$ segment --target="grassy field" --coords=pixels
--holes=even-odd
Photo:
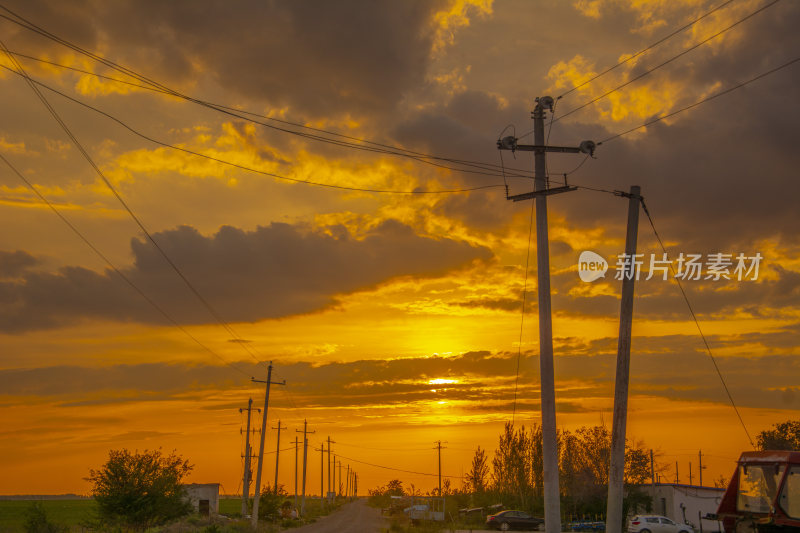
[[[58,524],[70,526],[73,531],[81,531],[81,525],[92,517],[96,507],[94,500],[88,499],[80,500],[40,500],[47,515],[48,521]],[[32,506],[33,500],[0,500],[0,533],[17,533],[22,532],[27,510]]]
[[[55,524],[68,526],[72,532],[80,532],[85,529],[82,526],[92,519],[96,509],[95,500],[87,499],[81,500],[0,500],[0,533],[22,533],[27,511],[35,501],[40,501],[46,513],[48,521]],[[219,514],[235,519],[241,517],[241,498],[219,498]],[[306,521],[313,521],[330,512],[331,508],[323,505],[319,499],[308,498],[306,502]],[[342,503],[338,502],[334,507],[338,507]]]

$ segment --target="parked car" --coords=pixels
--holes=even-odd
[[[540,518],[534,517],[524,512],[515,510],[506,510],[495,514],[487,516],[486,523],[487,527],[503,531],[514,530],[538,530],[544,523],[544,519]]]
[[[679,524],[666,517],[657,515],[637,515],[632,518],[628,525],[627,533],[694,533],[692,527],[686,524]]]

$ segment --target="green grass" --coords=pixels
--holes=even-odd
[[[74,531],[80,531],[81,524],[91,519],[96,508],[95,501],[90,499],[82,500],[40,500],[50,522],[68,526]],[[32,504],[34,500],[0,500],[0,533],[22,533],[27,511]]]

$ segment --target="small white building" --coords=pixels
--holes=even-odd
[[[188,484],[184,485],[188,498],[196,512],[203,516],[217,515],[219,512],[219,483],[209,483],[207,484]]]
[[[653,513],[665,516],[677,523],[691,523],[698,532],[702,529],[703,533],[712,533],[722,531],[722,524],[716,520],[700,519],[708,514],[715,514],[725,492],[725,488],[719,488],[689,485],[657,483],[653,485],[647,485],[642,488],[653,498]]]

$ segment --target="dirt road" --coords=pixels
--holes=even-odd
[[[380,510],[368,506],[365,499],[360,499],[354,502],[346,504],[340,509],[329,515],[322,518],[315,523],[291,530],[292,533],[380,533],[381,527],[388,528],[388,522],[380,516]]]

